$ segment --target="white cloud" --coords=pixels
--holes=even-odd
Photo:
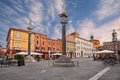
[[[120,31],[119,33],[120,27],[119,28],[120,22],[120,17],[116,19],[107,23],[100,26],[96,26],[94,22],[92,20],[86,19],[82,22],[81,21],[78,25],[80,26],[76,29],[79,31],[77,31],[80,35],[80,37],[84,38],[89,40],[90,39],[90,35],[93,34],[95,39],[97,39],[101,41],[101,45],[103,42],[111,41],[112,39],[112,33],[113,29],[115,29],[118,35],[119,35],[120,35]],[[118,36],[118,39],[120,39],[120,37]]]
[[[99,9],[94,13],[96,13],[99,20],[103,20],[103,19],[108,17],[114,14],[118,14],[120,11],[120,0],[100,0]]]
[[[49,6],[48,7],[48,13],[51,17],[53,22],[55,19],[56,15],[57,15],[62,12],[62,8],[63,4],[65,5],[64,1],[62,0],[53,0],[53,2],[48,2]]]
[[[75,29],[72,24],[72,20],[70,20],[68,24],[68,26],[66,26],[66,29],[67,35],[73,33],[71,32],[75,32]]]
[[[52,18],[53,21],[55,18],[55,8],[53,4],[52,3],[49,9],[48,7],[48,13]]]
[[[14,5],[12,5],[17,11],[24,12],[25,13],[24,9],[22,5],[22,1],[20,0],[11,0],[11,3]]]
[[[62,12],[62,7],[64,3],[65,6],[64,0],[55,0],[55,7],[59,14],[60,13]]]
[[[60,24],[57,24],[54,29],[53,31],[52,38],[53,39],[61,39],[62,38],[61,35],[62,33],[60,25],[61,26]]]
[[[42,19],[42,13],[43,15],[42,11],[43,12],[42,10],[43,6],[41,2],[37,1],[32,1],[31,7],[29,8],[31,8],[31,12],[29,14],[30,19],[31,18],[33,22],[37,23],[41,23]]]
[[[1,13],[5,15],[1,15],[6,17],[6,15],[8,19],[9,18],[12,16],[12,18],[14,13],[14,16],[19,16],[19,13],[13,9],[9,6],[8,5],[4,5],[4,4],[0,2],[0,6],[3,6],[1,7],[0,7]],[[12,19],[11,18],[11,20],[12,20]]]
[[[79,28],[78,26],[77,31],[79,34],[80,32],[80,36],[86,38],[88,38],[92,33],[90,32],[94,32],[96,28],[95,29],[95,24],[92,20],[86,19],[83,21],[78,23]]]

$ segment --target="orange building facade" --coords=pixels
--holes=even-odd
[[[38,53],[42,53],[45,55],[41,56],[45,59],[48,59],[48,52],[52,54],[52,53],[59,52],[61,53],[62,49],[62,42],[63,41],[59,40],[48,39],[46,35],[33,32],[32,31],[31,38],[31,51],[38,52]],[[19,29],[10,28],[7,36],[6,43],[7,41],[7,47],[6,45],[7,51],[7,55],[8,53],[10,58],[14,58],[14,55],[18,52],[23,52],[21,51],[27,52],[28,50],[28,31]]]
[[[35,42],[34,46],[35,48],[35,52],[45,53],[44,54],[44,56],[42,56],[46,59],[49,59],[49,54],[48,56],[49,53],[52,54],[56,52],[57,52],[61,53],[62,51],[62,42],[59,38],[58,40],[48,39],[46,35],[37,33],[35,33],[35,41],[33,42]]]
[[[100,45],[100,41],[98,40],[93,39],[91,42],[93,43],[93,47],[97,49],[99,49]]]
[[[3,48],[0,44],[0,57],[2,57],[6,55],[6,48]]]

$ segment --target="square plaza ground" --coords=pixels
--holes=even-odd
[[[76,60],[79,60],[79,66],[71,67],[53,67],[52,61],[42,61],[35,63],[28,63],[24,66],[19,67],[15,66],[11,66],[6,68],[0,67],[0,80],[89,80],[89,78],[90,78],[99,72],[107,66],[103,66],[101,61],[93,61],[92,58],[81,58]],[[107,78],[105,79],[103,78],[107,76],[108,75],[102,75],[104,76],[99,79],[102,80],[107,80]],[[107,73],[110,75],[110,72]],[[114,69],[112,72],[115,71]],[[120,71],[116,72],[119,73]]]

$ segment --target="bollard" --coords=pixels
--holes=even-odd
[[[54,66],[54,59],[53,61],[53,68]]]
[[[77,66],[79,66],[79,61],[77,61]]]

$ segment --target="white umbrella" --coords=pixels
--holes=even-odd
[[[28,53],[24,52],[19,52],[14,55],[28,55]]]
[[[42,53],[32,52],[29,53],[32,55],[44,55]]]
[[[114,53],[114,51],[108,50],[104,50],[96,52],[97,53]]]
[[[50,54],[53,55],[63,55],[60,53],[53,53],[55,54]]]

